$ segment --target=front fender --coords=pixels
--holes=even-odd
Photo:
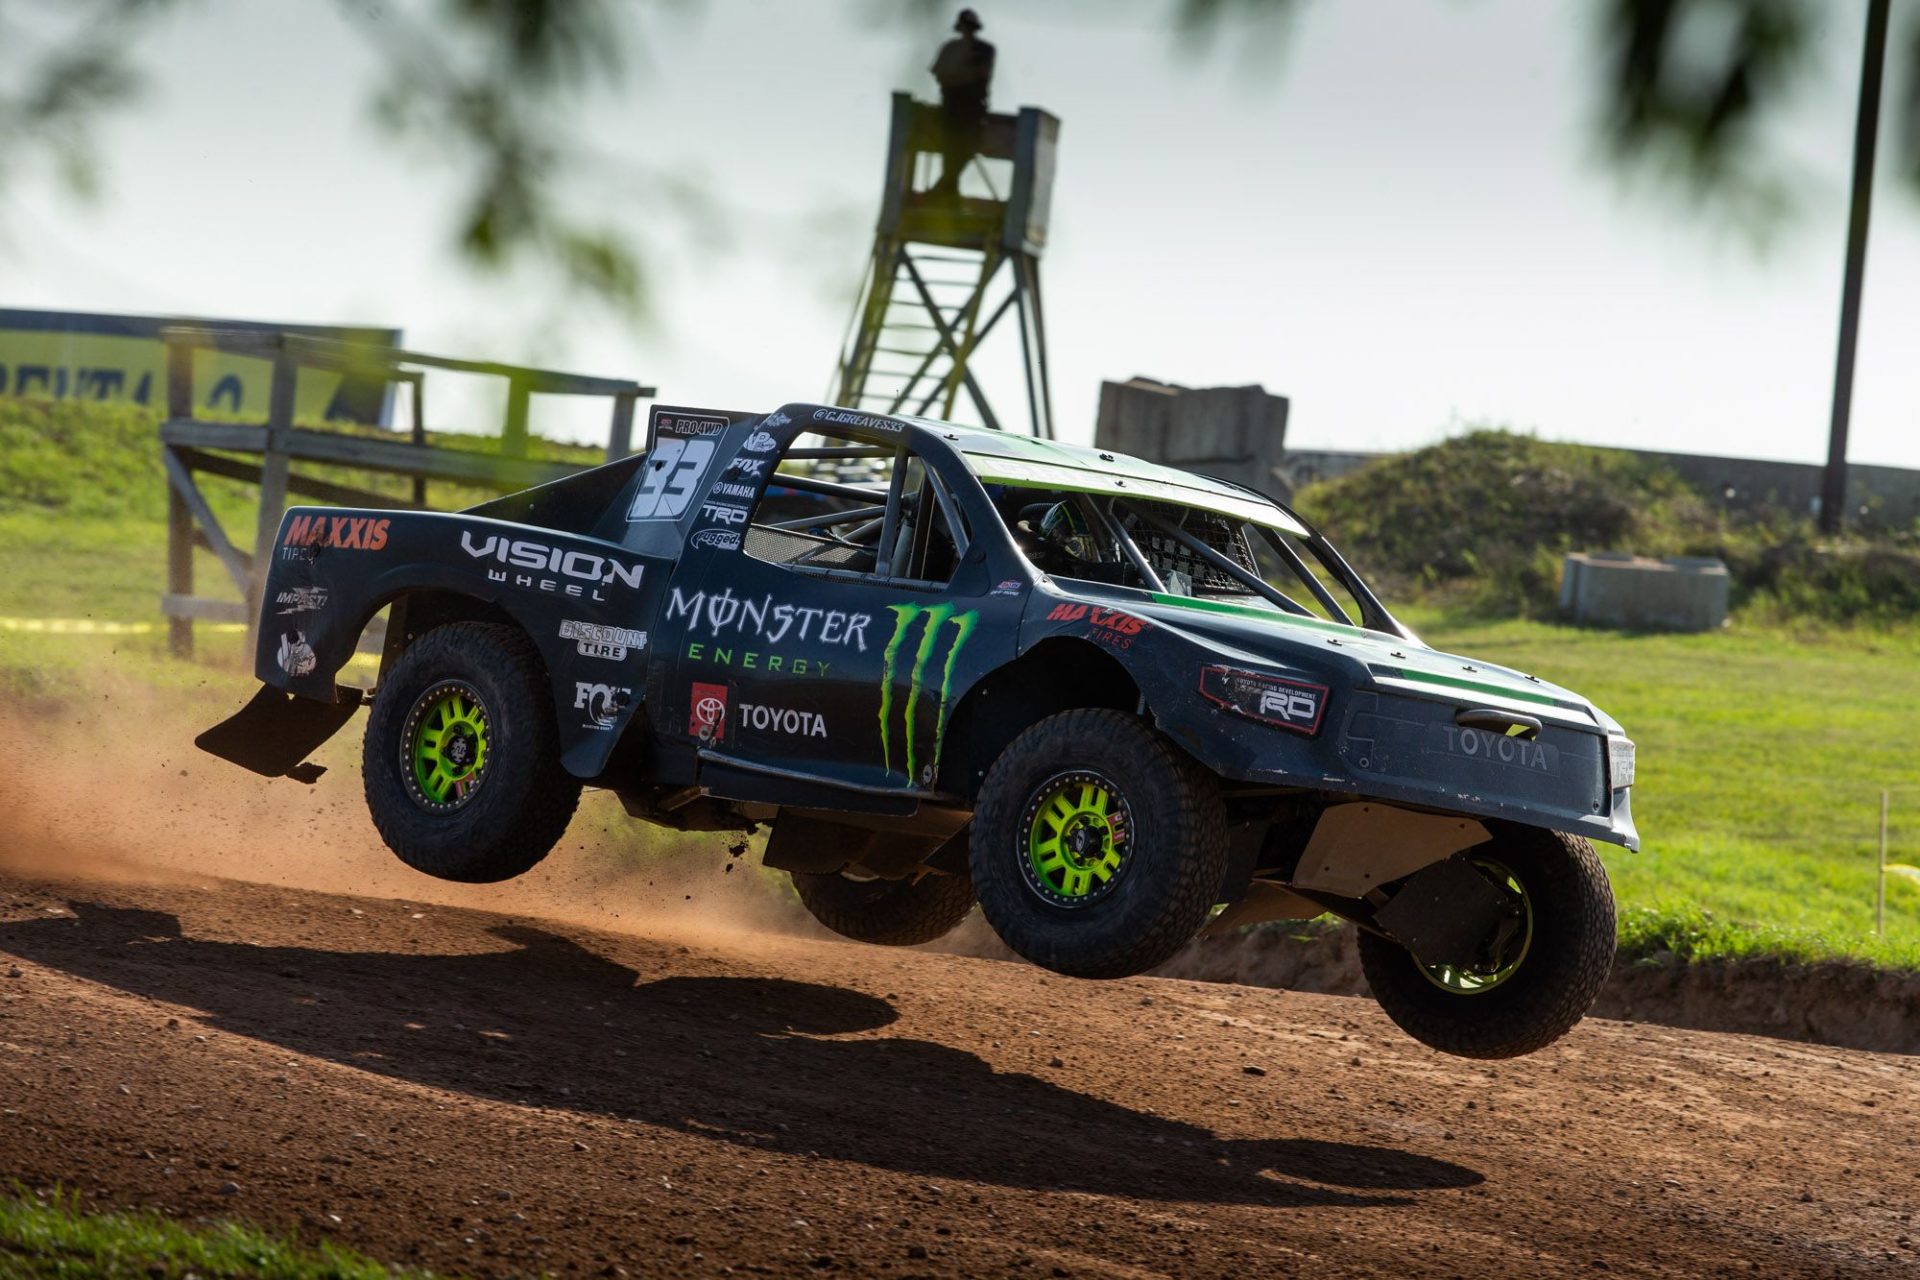
[[[1409,807],[1514,821],[1638,848],[1627,789],[1609,792],[1606,771],[1606,725],[1591,711],[1541,707],[1539,738],[1522,740],[1466,727],[1459,718],[1488,695],[1396,681],[1377,672],[1362,655],[1365,640],[1314,635],[1303,641],[1277,636],[1249,644],[1168,618],[1164,612],[1133,609],[1117,598],[1049,599],[1031,609],[1021,635],[1023,647],[1062,633],[1088,639],[1117,658],[1143,694],[1155,725],[1209,770],[1227,781],[1367,797]],[[1281,694],[1298,694],[1301,714],[1249,715],[1202,676],[1211,668],[1248,673]]]

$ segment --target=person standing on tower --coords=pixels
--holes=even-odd
[[[984,24],[970,7],[961,10],[953,27],[959,34],[942,45],[931,70],[941,89],[942,174],[927,195],[939,199],[958,199],[960,174],[977,152],[988,111],[988,100],[995,59],[995,46],[976,37]]]

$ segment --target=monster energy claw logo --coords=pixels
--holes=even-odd
[[[895,686],[900,670],[900,656],[918,626],[920,633],[910,672],[910,683],[903,716],[905,735],[905,771],[910,782],[920,777],[917,731],[919,704],[930,665],[945,635],[951,634],[951,645],[941,666],[938,703],[935,716],[933,754],[926,767],[927,783],[936,770],[945,727],[952,680],[958,655],[978,622],[978,611],[957,612],[951,603],[932,605],[904,604],[887,606],[895,616],[894,628],[883,654],[882,686],[879,717],[883,759],[888,773],[894,771],[891,752],[891,719]]]

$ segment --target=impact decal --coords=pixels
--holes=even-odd
[[[290,519],[282,542],[283,546],[316,548],[323,547],[375,551],[384,549],[391,521],[377,518],[310,516],[300,515]]]
[[[328,590],[323,587],[296,587],[281,591],[275,598],[275,604],[280,606],[277,611],[281,616],[301,613],[322,611],[329,597]]]
[[[792,419],[783,412],[777,411],[763,419],[764,427],[776,429],[790,424]]]
[[[619,687],[589,682],[575,682],[574,709],[586,711],[583,727],[602,731],[613,730],[620,713],[631,699],[632,691],[630,687]]]
[[[628,509],[626,518],[629,523],[677,519],[684,514],[694,499],[716,450],[716,440],[709,438],[688,439],[677,436],[662,436],[657,439],[653,454],[648,460],[641,485]]]
[[[678,586],[671,588],[665,616],[668,621],[686,618],[689,632],[704,627],[715,640],[727,632],[773,644],[794,640],[853,647],[860,652],[867,651],[866,630],[873,618],[870,614],[774,603],[770,593],[757,600],[735,596],[729,588],[711,593],[704,591],[683,592]]]
[[[582,656],[623,661],[632,649],[646,648],[648,632],[567,619],[560,622],[558,634],[561,638],[576,640],[577,652]]]
[[[811,711],[742,703],[737,709],[735,721],[742,729],[771,732],[797,737],[828,738],[823,716]]]
[[[741,543],[741,534],[736,530],[706,529],[694,533],[689,540],[689,545],[693,547],[729,551],[739,550]]]
[[[306,639],[302,631],[290,631],[282,634],[276,656],[277,664],[288,675],[298,677],[312,673],[317,667],[317,655]]]
[[[512,540],[490,533],[477,544],[470,530],[461,530],[462,550],[475,559],[490,560],[522,569],[543,571],[544,576],[518,573],[510,575],[505,569],[487,569],[488,580],[516,587],[602,601],[608,597],[598,588],[618,584],[638,590],[645,566],[624,565],[608,556],[556,547],[533,540]],[[578,580],[565,582],[562,577]]]
[[[729,687],[721,684],[695,682],[691,684],[688,733],[704,744],[724,743],[728,716]]]
[[[917,628],[920,634],[910,669],[909,690],[904,706],[904,769],[910,784],[917,778],[922,786],[930,785],[935,777],[944,733],[953,674],[959,654],[978,623],[978,611],[957,613],[952,603],[934,605],[904,604],[887,606],[894,615],[894,628],[883,654],[881,699],[879,715],[883,761],[887,772],[893,773],[892,718],[895,686],[900,674],[902,652]],[[940,669],[939,698],[934,719],[932,758],[923,766],[919,765],[918,711],[929,668],[939,650],[950,642]]]

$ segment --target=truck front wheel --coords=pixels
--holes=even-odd
[[[1404,946],[1364,932],[1357,941],[1362,968],[1372,992],[1390,1018],[1415,1039],[1442,1052],[1476,1058],[1508,1058],[1536,1051],[1562,1036],[1583,1018],[1610,974],[1616,947],[1616,909],[1605,870],[1587,839],[1541,829],[1508,827],[1497,830],[1494,839],[1461,855],[1512,901],[1511,924],[1492,938],[1480,964],[1466,967],[1424,963]]]
[[[970,857],[974,883],[983,914],[1010,948],[1030,961],[1063,974],[1092,978],[1125,977],[1169,960],[1203,925],[1223,876],[1227,845],[1222,804],[1215,781],[1139,718],[1109,709],[1060,712],[1037,723],[1017,737],[990,769],[978,797]]]
[[[522,874],[543,859],[564,832],[579,799],[580,783],[560,765],[557,730],[545,670],[530,640],[514,627],[465,621],[437,628],[418,639],[395,664],[374,701],[363,746],[363,778],[370,814],[385,842],[410,867],[438,878],[469,883],[494,883]]]

